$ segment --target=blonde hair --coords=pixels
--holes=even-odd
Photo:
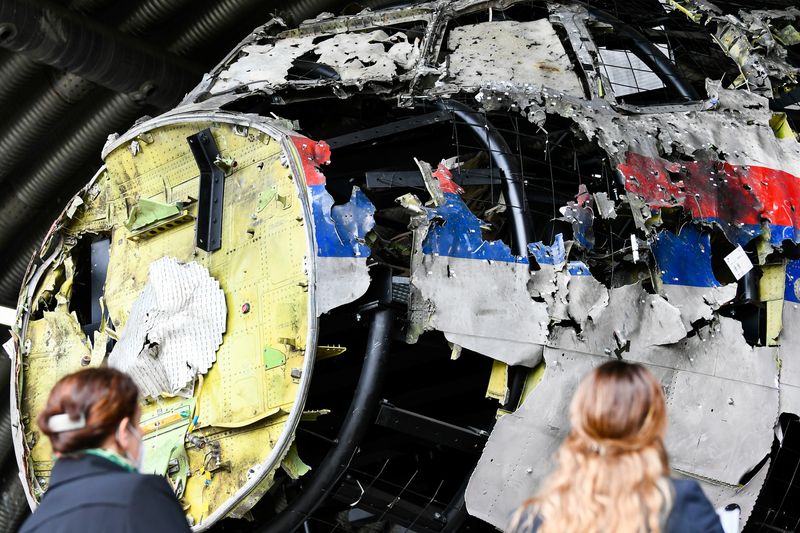
[[[667,422],[666,407],[660,384],[650,372],[641,365],[612,360],[598,367],[583,380],[577,390],[570,407],[571,430],[557,453],[558,467],[545,480],[537,495],[523,503],[512,520],[511,531],[530,531],[535,520],[540,521],[539,533],[660,533],[671,504],[671,492],[666,479],[669,473],[668,461],[663,442]]]

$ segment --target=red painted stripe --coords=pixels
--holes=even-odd
[[[442,192],[446,193],[463,194],[464,190],[454,181],[451,171],[442,163],[439,163],[437,169],[432,174],[433,177],[437,178]]]
[[[326,180],[324,175],[319,171],[319,166],[327,164],[330,162],[331,151],[329,145],[324,141],[313,141],[305,136],[289,136],[300,155],[303,164],[303,168],[307,185],[319,185],[324,184]]]
[[[776,225],[798,227],[798,218],[795,211],[797,203],[800,199],[800,178],[785,171],[758,166],[740,166],[718,161],[671,162],[634,153],[628,151],[625,162],[617,166],[618,170],[624,177],[626,190],[631,194],[637,194],[653,208],[682,207],[695,218],[718,218],[729,223],[758,224],[765,220]]]

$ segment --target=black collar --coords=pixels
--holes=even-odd
[[[98,456],[86,454],[74,454],[76,455],[63,456],[56,461],[51,474],[49,488],[74,481],[82,478],[101,475],[108,473],[129,473],[123,468],[106,459]]]

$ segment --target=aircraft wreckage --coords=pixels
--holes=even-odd
[[[800,148],[787,116],[798,79],[799,10],[739,10],[701,0],[659,3],[658,24],[634,26],[627,14],[571,3],[462,0],[416,4],[340,17],[325,14],[289,30],[277,19],[255,30],[174,109],[110,138],[102,153],[104,165],[64,209],[29,268],[19,301],[12,353],[14,444],[29,503],[34,508],[47,487],[53,458],[34,422],[52,384],[63,374],[104,363],[130,372],[142,389],[147,471],[167,476],[196,531],[239,523],[244,530],[289,531],[306,523],[311,531],[394,523],[419,532],[505,526],[511,513],[552,467],[552,454],[567,431],[567,404],[582,374],[611,356],[643,363],[661,379],[671,408],[668,448],[676,473],[699,479],[716,506],[739,504],[744,524],[770,471],[771,448],[787,416],[800,414],[799,287]]]

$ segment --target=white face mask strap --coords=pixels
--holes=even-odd
[[[125,457],[137,470],[141,471],[143,460],[144,450],[142,433],[135,428],[129,419],[126,425],[125,431],[127,431],[136,439],[140,442],[138,459],[134,459],[128,455],[127,449],[124,451]],[[122,444],[119,433],[120,428],[118,426],[115,437],[118,443]]]
[[[137,439],[141,441],[143,438],[143,434],[132,425],[130,421],[129,420],[127,427],[128,431]]]

